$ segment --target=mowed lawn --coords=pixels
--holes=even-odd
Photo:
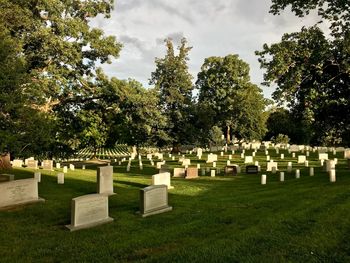
[[[276,154],[270,157],[279,162],[279,170],[286,170],[287,161],[293,161],[293,173],[285,173],[286,182],[278,182],[279,174],[266,173],[266,158],[264,152],[259,152],[257,158],[262,166],[262,173],[267,174],[267,185],[260,185],[260,173],[256,175],[242,173],[237,176],[218,176],[214,178],[203,176],[197,179],[189,180],[178,178],[172,180],[172,184],[175,188],[169,191],[169,204],[173,207],[173,211],[144,218],[136,213],[139,209],[139,190],[151,184],[151,175],[157,173],[156,169],[150,166],[149,161],[144,160],[144,170],[140,171],[135,160],[130,172],[126,174],[126,163],[114,167],[114,188],[116,195],[109,197],[109,212],[114,222],[88,229],[71,232],[64,226],[70,223],[71,199],[79,196],[96,192],[96,166],[87,166],[86,170],[77,169],[65,175],[65,185],[57,185],[56,172],[47,172],[42,170],[42,181],[39,185],[39,194],[46,202],[16,208],[9,211],[0,211],[0,262],[197,262],[350,262],[350,171],[342,157],[342,153],[338,153],[337,182],[330,184],[328,174],[321,169],[315,153],[308,157],[311,166],[315,166],[315,176],[310,177],[307,169],[302,165],[296,165],[296,159],[285,153],[286,159],[281,161]],[[16,179],[33,177],[33,171],[23,168],[13,170]],[[199,162],[194,155],[190,156],[193,164],[199,163],[203,166],[210,166],[205,163],[206,153]],[[228,155],[219,158],[218,167],[224,167]],[[301,179],[295,179],[294,168],[301,168]],[[237,152],[231,162],[243,164]],[[167,158],[167,164],[174,166],[180,164]]]

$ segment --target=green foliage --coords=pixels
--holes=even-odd
[[[311,141],[316,144],[321,143],[323,135],[331,133],[337,136],[337,141],[348,143],[347,135],[350,129],[350,123],[347,117],[350,112],[349,96],[350,72],[350,34],[343,38],[331,40],[326,39],[323,33],[317,26],[309,28],[303,28],[300,32],[284,35],[280,43],[269,46],[265,44],[262,51],[255,53],[260,57],[259,60],[262,68],[267,69],[264,77],[266,85],[277,85],[276,91],[273,94],[273,98],[281,104],[287,103],[288,106],[296,119],[307,127],[312,127],[314,135]]]
[[[288,144],[290,140],[291,139],[287,136],[289,135],[279,134],[275,137],[277,138],[272,138],[272,141],[276,144]]]
[[[216,145],[222,145],[224,141],[222,137],[223,137],[223,134],[221,129],[217,126],[214,126],[210,129],[209,134],[210,138],[212,142]]]
[[[265,118],[263,112],[267,102],[261,94],[262,90],[250,82],[249,71],[249,65],[243,61],[236,55],[229,55],[225,57],[212,57],[206,58],[197,79],[196,85],[199,90],[198,105],[204,109],[209,108],[214,114],[211,125],[217,125],[223,128],[227,128],[226,134],[231,134],[229,129],[233,129],[233,134],[240,138],[251,139],[259,139],[265,134]]]
[[[156,70],[151,75],[150,84],[154,84],[156,89],[159,90],[160,109],[162,114],[167,118],[167,127],[166,131],[174,146],[185,142],[187,133],[186,128],[189,120],[190,110],[192,103],[192,93],[193,87],[191,82],[192,78],[188,71],[187,61],[189,61],[188,54],[191,49],[192,48],[187,46],[187,40],[183,38],[179,47],[178,46],[179,54],[175,55],[173,44],[171,39],[166,39],[165,42],[167,49],[166,54],[164,58],[156,58],[155,62],[156,66]]]
[[[109,16],[113,4],[111,0],[61,1],[46,0],[34,1],[0,0],[0,34],[1,64],[0,68],[1,102],[1,115],[7,118],[2,128],[2,144],[8,146],[11,152],[21,152],[24,148],[30,154],[36,154],[40,151],[51,155],[57,146],[61,150],[79,144],[75,137],[79,130],[76,113],[82,108],[89,108],[85,105],[90,101],[100,100],[104,98],[105,92],[104,88],[99,86],[101,71],[96,68],[97,64],[108,63],[111,57],[117,57],[122,46],[111,36],[104,36],[103,31],[89,27],[89,21],[98,15]],[[98,116],[90,116],[93,120],[97,120]],[[93,134],[92,129],[88,134]]]
[[[350,24],[350,2],[345,0],[313,0],[309,1],[299,0],[272,0],[272,3],[270,12],[275,15],[280,14],[281,10],[285,9],[287,6],[291,6],[291,9],[297,16],[302,17],[309,14],[313,10],[317,10],[318,15],[324,20],[331,23],[330,27],[334,36],[338,37],[345,32],[349,32]]]

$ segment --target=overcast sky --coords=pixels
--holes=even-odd
[[[102,28],[107,35],[115,35],[118,41],[123,44],[123,48],[118,59],[114,60],[112,64],[103,67],[107,74],[122,79],[132,78],[138,80],[147,88],[151,72],[155,70],[154,57],[164,57],[166,49],[163,40],[170,36],[177,46],[181,38],[185,37],[193,48],[190,52],[189,69],[195,80],[198,72],[206,57],[215,56],[224,56],[230,54],[237,54],[250,65],[252,82],[263,88],[265,97],[270,97],[273,89],[264,87],[260,85],[263,79],[263,72],[260,67],[254,52],[256,50],[261,50],[264,43],[272,43],[279,42],[283,33],[299,31],[303,25],[313,25],[317,20],[316,16],[312,15],[302,19],[296,17],[288,11],[283,12],[280,16],[274,16],[268,12],[272,0],[171,0],[117,0],[110,19],[97,18],[92,21],[91,26]]]

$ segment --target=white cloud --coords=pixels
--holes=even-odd
[[[222,0],[194,0],[190,1],[182,0],[173,1],[169,0],[119,0],[110,19],[106,20],[101,17],[94,19],[90,25],[102,28],[107,35],[115,35],[120,42],[124,45],[119,58],[110,65],[104,65],[103,67],[108,75],[117,77],[122,79],[133,78],[148,86],[148,80],[155,69],[154,57],[163,57],[165,53],[165,47],[163,40],[167,37],[171,37],[177,46],[182,37],[186,37],[193,48],[190,53],[189,67],[195,81],[198,72],[205,58],[211,56],[223,56],[234,53],[250,64],[252,81],[257,84],[262,83],[263,72],[260,68],[254,50],[261,50],[264,43],[270,44],[279,41],[283,33],[299,31],[303,25],[311,25],[318,21],[315,14],[302,19],[295,16],[289,11],[285,11],[279,16],[274,16],[268,12],[271,0],[234,0],[230,1]],[[265,97],[270,97],[273,88],[263,87]]]

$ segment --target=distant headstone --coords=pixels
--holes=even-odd
[[[290,152],[298,152],[299,150],[300,149],[298,145],[291,145],[289,148]]]
[[[211,177],[215,177],[216,173],[216,170],[212,169],[214,170],[211,170]]]
[[[319,153],[319,160],[328,160],[328,153]]]
[[[174,168],[173,175],[173,177],[185,177],[185,168]]]
[[[298,163],[305,163],[306,159],[306,156],[304,155],[299,155],[298,158]]]
[[[272,171],[272,167],[276,167],[276,170],[278,170],[278,166],[277,162],[268,162],[267,165],[267,170],[265,171]]]
[[[60,184],[64,184],[64,173],[58,173],[57,176],[57,183]]]
[[[140,190],[140,212],[143,218],[152,215],[170,211],[172,210],[172,207],[168,205],[168,190],[166,185],[154,185],[150,186]]]
[[[253,163],[253,156],[245,156],[244,164],[245,163]]]
[[[217,154],[214,154],[210,153],[207,158],[207,159],[206,163],[210,163],[215,162],[219,159],[218,158]]]
[[[29,168],[38,169],[38,161],[36,160],[28,160],[27,163],[27,167]]]
[[[194,167],[188,167],[186,170],[185,180],[186,179],[190,179],[197,178],[198,176],[198,168]]]
[[[53,170],[53,161],[51,160],[44,160],[42,163],[42,168],[45,170]]]
[[[56,163],[56,168],[58,169],[62,168],[61,167],[60,163]]]
[[[33,178],[29,179],[24,179],[11,181],[0,184],[0,208],[3,208],[16,205],[39,202],[43,202],[45,200],[38,197],[38,181]]]
[[[188,165],[190,165],[191,164],[191,160],[189,159],[183,159],[182,164],[183,166]]]
[[[99,194],[114,195],[113,182],[113,166],[103,166],[97,168],[97,193]]]
[[[63,173],[67,173],[68,171],[68,170],[67,166],[64,166],[63,169]]]
[[[233,175],[233,176],[237,175],[238,171],[237,170],[237,165],[233,165],[229,164],[231,165],[226,165],[225,168],[225,174],[228,175]]]
[[[109,217],[108,206],[108,196],[99,194],[89,194],[72,199],[71,208],[71,224],[65,226],[72,231],[88,228],[103,224],[111,222],[115,219]]]
[[[18,159],[14,159],[16,160],[13,160],[12,165],[12,167],[22,167],[23,163],[23,160]]]
[[[75,166],[73,164],[69,164],[69,169],[71,170],[75,170]]]
[[[258,166],[254,165],[250,165],[246,166],[246,173],[249,174],[257,174],[258,172]]]
[[[153,175],[152,176],[152,185],[165,185],[169,188],[167,189],[172,189],[175,187],[171,186],[171,181],[170,177],[171,177],[169,172],[163,172],[165,173],[161,173]]]

